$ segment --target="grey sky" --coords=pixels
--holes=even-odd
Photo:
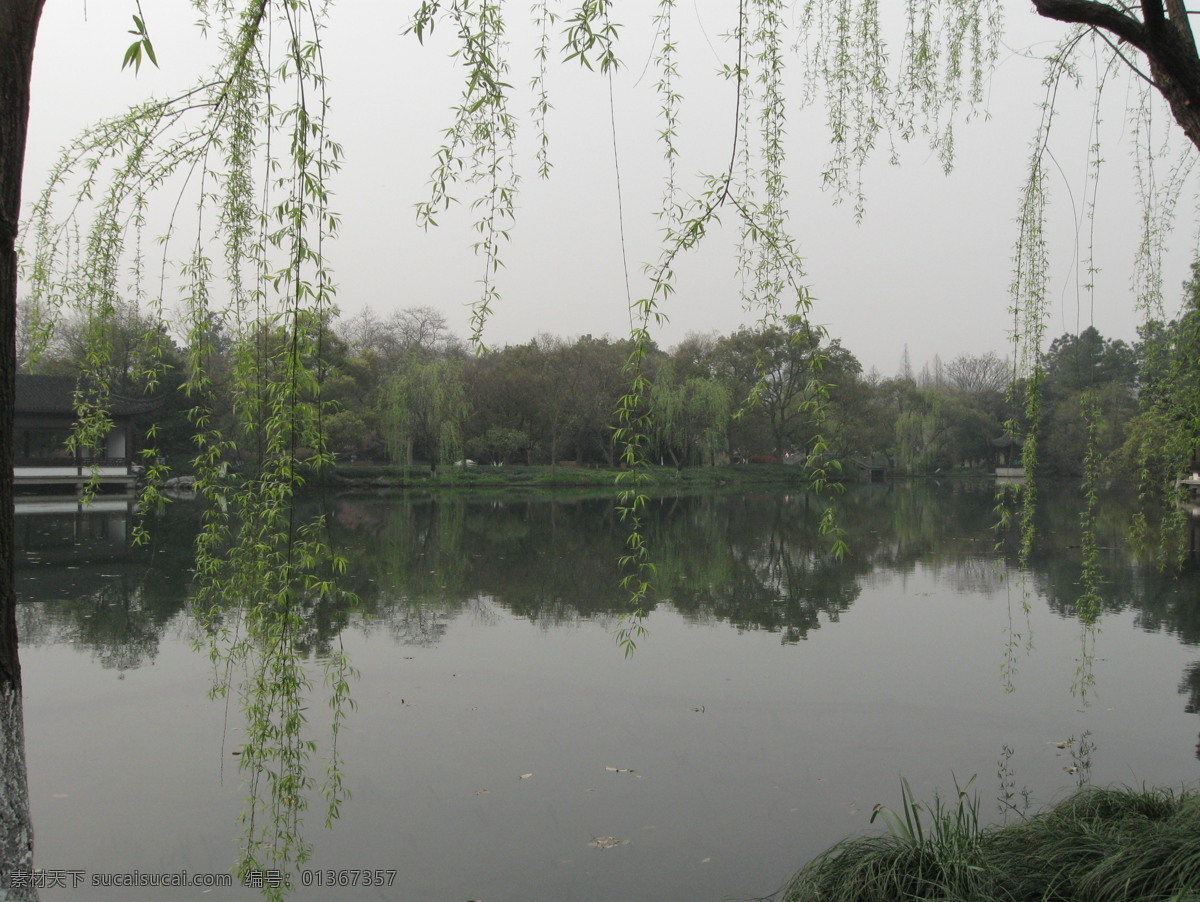
[[[1005,55],[988,88],[987,117],[959,128],[957,168],[948,178],[923,144],[906,147],[899,169],[881,163],[869,169],[867,218],[856,226],[849,205],[836,206],[819,185],[828,142],[820,109],[791,114],[791,225],[807,261],[815,321],[826,325],[865,365],[894,374],[906,344],[914,366],[963,353],[1006,352],[1008,290],[1018,193],[1042,95],[1042,65],[1015,52]],[[332,128],[347,150],[333,205],[343,216],[342,234],[332,252],[342,310],[351,315],[367,305],[380,313],[423,303],[444,311],[453,330],[463,336],[482,263],[471,254],[471,214],[464,206],[444,217],[443,228],[426,235],[414,223],[413,204],[424,196],[432,159],[457,94],[458,65],[446,58],[449,34],[423,48],[400,32],[416,2],[344,0],[331,13],[326,62],[334,105]],[[525,341],[536,333],[621,335],[629,328],[617,215],[608,86],[603,79],[568,66],[552,69],[551,155],[556,166],[550,183],[537,182],[529,157],[517,224],[500,283],[503,296],[485,336],[491,345]],[[189,83],[202,57],[190,5],[181,0],[145,5],[162,70],[119,71],[133,2],[58,0],[47,5],[38,44],[25,194],[28,203],[42,183],[55,149],[88,122],[149,94],[162,95]],[[1089,95],[1065,96],[1053,152],[1063,172],[1052,182],[1055,268],[1049,337],[1093,324],[1107,335],[1132,339],[1138,321],[1129,284],[1140,225],[1119,102],[1106,111],[1106,170],[1102,176],[1095,242],[1102,269],[1090,298],[1076,273],[1077,218],[1082,217]],[[652,71],[642,76],[653,34],[649,2],[618,5],[628,28],[614,89],[627,251],[634,297],[646,291],[642,264],[655,258],[661,172]],[[684,188],[695,188],[695,173],[719,171],[729,156],[733,88],[712,75],[719,63],[732,61],[732,50],[719,36],[729,29],[733,6],[726,0],[682,4],[685,30]],[[730,238],[719,235],[680,266],[680,290],[666,310],[672,321],[657,334],[667,347],[691,332],[728,332],[755,318],[738,304]],[[1037,18],[1026,0],[1008,0],[1006,29],[1010,48],[1046,50],[1063,31]],[[1175,237],[1164,278],[1166,302],[1175,308],[1195,244],[1189,220]],[[1186,217],[1196,204],[1190,187],[1179,206]],[[511,82],[523,89],[529,72],[517,70]],[[522,18],[529,4],[515,3],[511,15]],[[526,51],[515,35],[514,57]],[[1169,130],[1165,112],[1155,126]],[[514,108],[530,106],[523,94]]]

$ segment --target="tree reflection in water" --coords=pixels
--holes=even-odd
[[[695,622],[725,621],[739,629],[774,632],[783,644],[807,641],[850,615],[876,568],[899,573],[930,572],[957,590],[993,595],[1015,591],[1015,540],[993,533],[993,487],[984,483],[910,483],[852,487],[836,504],[852,545],[845,561],[834,562],[817,526],[824,501],[799,493],[664,496],[650,500],[643,525],[659,567],[654,604],[668,606]],[[401,646],[437,646],[456,617],[488,621],[501,609],[544,626],[589,621],[613,625],[625,609],[616,563],[626,535],[610,497],[587,495],[399,495],[387,498],[342,496],[328,512],[334,543],[349,560],[345,587],[359,599],[352,608],[329,596],[304,601],[305,626],[292,649],[299,666],[334,654],[343,631],[386,635]],[[22,639],[30,645],[68,642],[112,668],[137,668],[153,661],[167,628],[193,629],[186,613],[194,511],[177,504],[152,549],[114,550],[103,536],[78,546],[70,562],[48,553],[64,526],[44,522],[18,531],[18,583],[25,600],[20,609]],[[1200,603],[1196,573],[1163,574],[1126,549],[1123,532],[1130,508],[1106,498],[1098,527],[1102,590],[1098,621],[1128,610],[1140,629],[1172,633],[1187,645],[1200,645]],[[1040,533],[1048,544],[1037,549],[1024,576],[1030,595],[1063,619],[1077,620],[1079,557],[1077,501],[1047,493],[1040,509]],[[1189,713],[1200,713],[1199,661],[1187,668],[1178,687]],[[1085,735],[1070,746],[1080,772],[1086,775],[1094,749]]]

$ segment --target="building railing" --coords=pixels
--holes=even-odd
[[[128,477],[137,475],[137,468],[133,459],[125,457],[91,457],[75,458],[49,457],[41,458],[21,457],[14,461],[13,478],[25,480],[42,478],[51,479],[66,479],[72,477],[81,477],[85,479],[97,472],[103,477]]]

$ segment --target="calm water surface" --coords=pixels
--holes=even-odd
[[[1043,543],[1028,575],[1011,569],[1011,550],[993,548],[993,487],[961,483],[872,486],[848,493],[839,505],[854,551],[841,565],[829,560],[815,528],[820,505],[802,494],[696,496],[655,501],[647,523],[661,596],[634,655],[626,660],[612,638],[623,603],[614,568],[624,534],[608,500],[580,498],[341,498],[331,511],[337,544],[348,555],[357,608],[312,611],[311,658],[345,647],[361,676],[352,689],[358,707],[341,742],[352,796],[333,832],[322,830],[317,798],[308,818],[314,868],[394,869],[391,888],[300,889],[299,900],[721,900],[773,893],[804,860],[848,833],[866,830],[874,803],[898,804],[900,775],[924,798],[973,776],[987,817],[1001,819],[1000,798],[1049,803],[1079,782],[1178,785],[1200,779],[1200,586],[1195,571],[1169,578],[1138,562],[1123,541],[1131,510],[1108,500],[1101,526],[1104,609],[1093,631],[1078,620],[1078,503],[1066,494],[1043,505]],[[225,873],[236,858],[242,788],[234,752],[243,740],[238,706],[207,700],[213,676],[187,612],[189,543],[197,514],[183,503],[158,525],[152,554],[125,549],[126,514],[18,514],[20,615],[31,792],[38,866],[95,874]],[[251,889],[102,889],[44,890],[43,900],[254,899]],[[309,711],[318,740],[326,704],[318,694]]]

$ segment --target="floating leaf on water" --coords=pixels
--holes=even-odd
[[[520,776],[520,779],[524,780],[532,777],[534,775],[531,773],[525,773]]]
[[[711,857],[707,857],[703,859],[702,859],[700,863],[707,863],[711,862]]]
[[[630,768],[621,768],[610,766],[605,766],[605,770],[608,772],[617,773],[632,773],[635,771]]]
[[[476,790],[474,794],[478,796],[479,795],[488,793],[490,791],[487,789],[479,789],[481,790]]]
[[[619,846],[627,845],[630,841],[627,839],[619,839],[613,836],[601,836],[593,838],[593,841],[588,844],[591,847],[602,849],[607,849]]]

